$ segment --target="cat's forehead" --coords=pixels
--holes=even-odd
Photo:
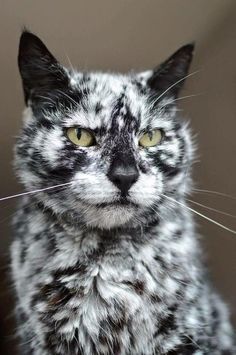
[[[146,129],[147,125],[152,125],[158,118],[158,114],[153,118],[151,98],[142,89],[142,82],[133,74],[128,75],[105,73],[100,73],[96,72],[87,74],[72,72],[70,75],[70,82],[73,89],[82,92],[81,104],[69,115],[66,125],[79,125],[93,129],[99,128],[104,125],[107,129],[116,121],[117,127],[120,128],[126,124],[127,120],[132,121],[133,127],[138,126],[142,129]]]
[[[87,73],[73,72],[68,75],[70,76],[70,82],[72,86],[77,88],[81,90],[86,89],[102,96],[109,94],[111,95],[118,96],[125,91],[127,96],[131,90],[135,92],[135,83],[133,75],[125,75],[113,73],[91,72]]]
[[[135,117],[138,110],[142,109],[146,102],[144,98],[141,94],[137,82],[132,75],[113,74],[105,73],[98,73],[96,72],[83,75],[76,75],[76,74],[71,77],[71,83],[73,87],[83,92],[83,104],[89,109],[95,107],[97,112],[104,108],[113,108],[119,102],[129,107]]]

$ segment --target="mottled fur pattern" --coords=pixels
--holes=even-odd
[[[185,195],[191,191],[191,166],[194,151],[188,126],[179,118],[175,100],[187,74],[192,55],[193,46],[189,45],[182,48],[156,70],[142,73],[119,74],[85,73],[64,69],[48,51],[41,41],[31,33],[24,32],[21,38],[19,62],[27,106],[24,113],[24,125],[17,142],[15,163],[17,174],[28,190],[38,189],[70,182],[70,184],[23,198],[14,221],[15,237],[11,250],[12,258],[12,274],[17,295],[18,332],[20,337],[22,354],[47,355],[51,354],[92,355],[116,355],[233,354],[233,334],[226,307],[208,284],[201,260],[201,252],[191,214],[186,208]],[[139,175],[137,181],[130,187],[128,196],[124,199],[120,197],[120,189],[109,179],[109,171],[114,161],[137,167]],[[97,144],[88,148],[75,146],[66,136],[67,127],[83,127],[95,133]],[[139,137],[145,132],[158,128],[162,131],[162,139],[159,145],[149,148],[141,148],[138,143]],[[180,204],[175,203],[169,198],[177,200]]]

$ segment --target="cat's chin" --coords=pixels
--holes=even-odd
[[[112,204],[110,205],[93,208],[88,212],[87,212],[85,217],[87,225],[94,228],[109,229],[120,226],[124,225],[130,221],[134,216],[135,212],[135,208],[131,205]]]

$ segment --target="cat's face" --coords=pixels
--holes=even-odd
[[[64,183],[72,184],[46,191],[37,195],[38,199],[57,213],[72,216],[74,220],[79,219],[88,225],[103,228],[109,228],[126,224],[145,222],[151,215],[157,216],[163,200],[163,194],[179,191],[183,192],[187,189],[188,173],[192,157],[192,150],[188,130],[176,117],[175,99],[187,73],[193,48],[190,44],[182,48],[156,70],[137,74],[133,73],[125,75],[96,73],[81,73],[63,69],[38,38],[27,32],[22,34],[19,56],[19,63],[27,105],[23,130],[17,144],[16,168],[27,189],[42,188]]]

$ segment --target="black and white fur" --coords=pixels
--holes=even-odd
[[[11,247],[12,273],[17,296],[16,310],[22,354],[47,355],[51,354],[76,355],[143,355],[166,354],[224,355],[235,354],[232,329],[228,319],[228,311],[221,299],[211,290],[201,263],[201,252],[191,213],[186,208],[185,195],[191,191],[191,164],[193,160],[193,147],[189,129],[177,114],[176,99],[187,75],[192,56],[193,45],[186,45],[156,69],[141,73],[117,74],[95,72],[85,73],[63,68],[36,36],[26,31],[21,36],[19,55],[19,65],[25,96],[24,125],[17,142],[15,164],[17,174],[27,190],[40,189],[60,184],[68,184],[23,198],[14,221],[15,239]],[[137,170],[137,178],[130,188],[125,198],[110,177],[111,170],[115,163],[124,169],[132,167]],[[81,127],[91,130],[95,135],[97,144],[87,148],[75,146],[66,136],[67,127]],[[145,132],[158,128],[162,131],[162,139],[159,145],[149,148],[141,148],[138,143],[139,137]]]

